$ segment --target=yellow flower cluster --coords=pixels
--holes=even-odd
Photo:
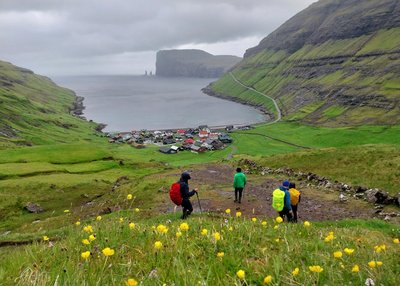
[[[351,255],[354,251],[354,249],[349,248],[345,248],[344,251],[346,254]]]
[[[217,257],[221,258],[224,257],[224,252],[218,252],[217,255]]]
[[[128,194],[127,196],[127,200],[132,200],[133,197],[132,194]]]
[[[394,238],[396,239],[393,239],[393,243],[395,244],[399,244],[400,242],[400,240],[398,238]]]
[[[261,225],[262,223],[262,226],[267,226],[267,222],[266,221],[262,221]]]
[[[75,224],[76,225],[78,226],[82,223],[80,221],[76,221]]]
[[[91,225],[88,225],[83,227],[83,231],[90,233],[93,233],[93,229]]]
[[[272,281],[272,277],[273,276],[269,275],[265,277],[263,281],[265,285],[266,284],[268,284]]]
[[[182,236],[182,234],[179,230],[177,233],[176,231],[176,237],[178,238]]]
[[[305,227],[310,227],[311,225],[312,224],[308,221],[304,221],[304,223],[303,223]]]
[[[213,235],[213,236],[215,240],[215,241],[219,241],[221,238],[221,236],[219,232],[215,232]]]
[[[95,239],[96,241],[96,237],[92,234],[91,234],[88,239],[89,239],[90,242],[94,241]]]
[[[126,286],[137,286],[138,284],[138,282],[134,279],[133,278],[129,278],[125,283]]]
[[[241,217],[242,215],[242,213],[240,212],[236,212],[236,217]]]
[[[239,279],[242,280],[245,278],[245,271],[243,270],[238,270],[236,274]]]
[[[154,244],[154,248],[157,250],[161,249],[163,245],[160,241],[156,241]]]
[[[360,271],[359,267],[357,264],[352,267],[352,272],[357,273]]]
[[[87,239],[83,239],[82,242],[84,245],[89,245],[90,243],[91,242]]]
[[[49,241],[49,237],[47,236],[43,236],[43,241]]]
[[[114,255],[115,251],[112,249],[108,247],[104,248],[102,251],[103,255],[107,256],[106,257]]]
[[[292,276],[297,276],[298,275],[300,270],[298,270],[300,269],[296,267],[292,272]]]
[[[229,208],[225,210],[226,215],[227,214],[230,214],[231,212],[231,210]]]
[[[135,227],[135,223],[131,222],[129,223],[129,227],[132,231]]]
[[[377,265],[378,267],[383,265],[383,262],[381,261],[370,261],[369,263],[368,261],[368,266],[371,268],[375,268]]]
[[[87,259],[90,257],[90,251],[85,251],[87,252],[82,252],[81,255],[82,258],[86,260]]]
[[[329,232],[329,234],[325,237],[324,241],[327,242],[328,242],[332,241],[335,237],[334,236],[334,232]]]
[[[379,253],[383,251],[386,251],[386,245],[384,244],[380,245],[378,245],[374,247],[374,251],[377,253]]]
[[[278,223],[282,223],[283,221],[282,217],[278,216],[279,217],[276,217],[275,221]]]
[[[317,265],[312,265],[314,266],[309,266],[309,270],[312,272],[316,273],[320,273],[323,272],[323,268],[321,266]]]
[[[337,251],[333,253],[333,256],[336,258],[341,258],[343,255],[341,251]]]
[[[96,219],[97,221],[101,221],[102,219],[102,217],[101,216],[97,216]]]
[[[188,231],[189,229],[189,225],[186,223],[181,223],[180,226],[180,230],[183,231]]]
[[[206,236],[208,232],[208,230],[207,229],[202,229],[201,234],[201,235]]]
[[[252,222],[256,222],[257,220],[258,219],[254,217],[250,220],[252,220]]]
[[[168,229],[165,225],[161,224],[156,227],[156,231],[161,234],[166,234],[168,231]]]

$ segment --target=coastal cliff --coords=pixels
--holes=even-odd
[[[201,50],[162,50],[157,52],[156,65],[156,75],[166,77],[187,77],[210,78],[218,78],[242,59],[239,57],[227,55],[220,55],[216,56]]]

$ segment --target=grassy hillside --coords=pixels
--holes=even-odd
[[[93,131],[97,124],[89,123],[70,114],[70,111],[76,98],[73,92],[55,85],[51,80],[45,77],[37,75],[28,70],[14,66],[8,63],[0,61],[0,149],[20,145],[32,145],[58,143],[83,142],[88,142],[99,141],[98,137],[92,136],[97,132]]]
[[[400,49],[400,35],[399,18],[394,1],[344,1],[322,0],[292,18],[264,40],[256,47],[248,50],[243,61],[233,70],[233,74],[243,83],[276,99],[286,120],[329,126],[338,126],[370,124],[398,124],[400,120],[399,102],[400,98]],[[261,104],[271,110],[271,103],[265,98],[236,84],[230,74],[226,74],[211,86],[214,91],[225,95],[246,100],[255,105]],[[320,17],[325,13],[326,17]]]

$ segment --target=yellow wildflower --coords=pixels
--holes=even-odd
[[[84,226],[83,230],[86,232],[91,233],[93,232],[93,229],[91,225],[86,225],[88,226]]]
[[[228,230],[231,231],[233,231],[233,227],[231,225]]]
[[[236,217],[241,217],[242,213],[240,212],[236,212]]]
[[[318,265],[313,265],[315,266],[309,266],[309,270],[312,272],[320,273],[323,272],[323,268]]]
[[[231,210],[229,208],[225,210],[226,215],[227,214],[230,214],[231,212]]]
[[[279,242],[281,240],[278,238],[274,240],[277,242]]]
[[[400,242],[398,238],[394,238],[396,239],[393,239],[393,243],[398,244],[400,243]]]
[[[102,219],[102,217],[101,216],[97,216],[96,219],[97,221],[101,221]]]
[[[96,240],[96,238],[92,233],[89,237],[89,241],[91,242],[95,240]]]
[[[333,253],[333,256],[336,258],[341,258],[343,255],[341,251],[337,251]]]
[[[292,272],[292,276],[297,276],[299,273],[299,268],[296,267]]]
[[[160,224],[161,225],[158,225],[156,229],[157,231],[157,232],[161,233],[165,233],[164,234],[168,232],[168,228],[164,225]]]
[[[79,221],[75,222],[75,225],[79,226],[81,223],[82,222]]]
[[[176,237],[178,238],[182,236],[182,234],[179,230],[179,232],[176,232]]]
[[[49,241],[49,237],[47,236],[43,236],[43,241]]]
[[[67,209],[65,211],[64,209],[64,213],[69,213],[71,211]]]
[[[274,228],[276,231],[279,227],[279,225],[275,225]]]
[[[131,222],[130,224],[129,222],[129,227],[131,230],[135,228],[135,223]]]
[[[265,277],[263,281],[265,285],[266,284],[268,284],[272,281],[272,277],[273,276],[269,275]]]
[[[124,218],[120,217],[119,220],[120,223],[123,223],[124,222]]]
[[[128,194],[127,196],[127,200],[132,200],[133,197],[132,194]]]
[[[308,221],[304,221],[304,226],[306,227],[310,227],[311,225],[312,224]]]
[[[133,278],[129,278],[125,283],[126,286],[137,286],[138,284],[138,282],[134,279]]]
[[[374,261],[370,261],[369,263],[368,261],[368,266],[371,268],[375,268],[376,266],[376,262]]]
[[[154,244],[154,248],[157,250],[161,249],[163,245],[160,241],[156,241]]]
[[[221,258],[224,257],[224,252],[218,252],[217,255],[217,257]]]
[[[221,238],[221,236],[219,232],[215,232],[213,235],[213,236],[215,240],[215,241],[219,241]]]
[[[383,264],[383,262],[381,261],[376,261],[377,266],[382,266]]]
[[[140,210],[139,208],[135,208],[135,210],[133,210],[137,213],[141,211]]]
[[[351,255],[354,251],[354,249],[346,248],[345,247],[344,251],[346,254]]]
[[[185,223],[181,223],[180,226],[180,230],[184,231],[188,231],[189,229],[189,225],[188,224],[184,222]]]
[[[114,250],[109,248],[110,247],[107,247],[103,249],[102,252],[104,255],[108,257],[109,256],[110,256],[114,255],[115,251]]]
[[[90,255],[90,251],[85,251],[87,252],[83,252],[82,251],[81,256],[83,259],[88,259]]]
[[[202,229],[201,234],[201,235],[206,236],[208,232],[208,230],[207,229]]]
[[[241,270],[238,270],[236,274],[239,279],[243,280],[245,277],[245,271]]]
[[[359,267],[357,264],[352,267],[352,272],[357,273],[360,271]]]
[[[257,220],[258,219],[254,217],[250,220],[252,220],[252,222],[256,222]]]
[[[262,226],[267,226],[267,222],[266,221],[262,221],[261,225],[262,223]]]
[[[90,241],[87,239],[83,239],[82,242],[83,244],[88,245],[90,244]]]
[[[278,216],[279,217],[276,217],[275,221],[278,223],[282,223],[283,221],[282,217]]]
[[[325,242],[329,242],[333,240],[334,238],[333,232],[330,232],[328,236],[326,236],[324,240]]]

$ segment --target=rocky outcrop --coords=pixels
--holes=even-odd
[[[31,213],[39,213],[44,212],[44,209],[39,205],[35,203],[29,202],[25,207],[26,210]]]
[[[162,50],[157,53],[156,66],[156,76],[173,77],[187,77],[210,78],[215,78],[219,77],[224,73],[231,68],[241,60],[239,57],[226,55],[215,56],[201,50]]]

